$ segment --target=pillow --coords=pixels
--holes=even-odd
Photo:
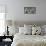
[[[41,27],[41,34],[43,37],[45,30],[44,28],[45,28],[43,24]]]
[[[32,29],[32,25],[28,25],[24,24],[24,27]]]
[[[25,32],[24,27],[19,27],[19,32],[20,34],[24,34],[24,30]]]
[[[22,34],[30,35],[32,32],[31,33],[31,28],[21,27],[19,27],[19,33]]]
[[[9,35],[14,35],[19,32],[19,28],[14,26],[9,26]]]
[[[27,34],[32,34],[32,25],[28,25],[24,24],[25,30],[29,33]],[[26,34],[26,33],[25,32],[25,34]]]
[[[43,25],[42,27],[44,35],[46,35],[46,25]]]
[[[25,30],[24,34],[29,35],[33,34],[32,33],[32,29],[30,28],[26,28],[25,26]]]
[[[41,28],[38,26],[34,27],[32,27],[32,35],[37,35],[41,34]]]
[[[43,25],[42,28],[44,28],[45,34],[46,32],[46,25]]]

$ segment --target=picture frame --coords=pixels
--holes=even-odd
[[[36,7],[24,7],[24,14],[36,14]]]

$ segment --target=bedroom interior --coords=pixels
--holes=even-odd
[[[46,6],[45,3],[46,5],[46,0],[0,0],[0,46],[46,46]]]

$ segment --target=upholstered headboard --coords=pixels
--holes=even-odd
[[[12,25],[16,26],[15,25],[23,26],[25,24],[29,25],[32,24],[41,25],[45,25],[46,23],[46,21],[20,21],[10,20],[6,20],[6,24],[11,26]]]

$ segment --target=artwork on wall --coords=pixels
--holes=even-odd
[[[24,7],[24,14],[36,14],[36,7]]]

